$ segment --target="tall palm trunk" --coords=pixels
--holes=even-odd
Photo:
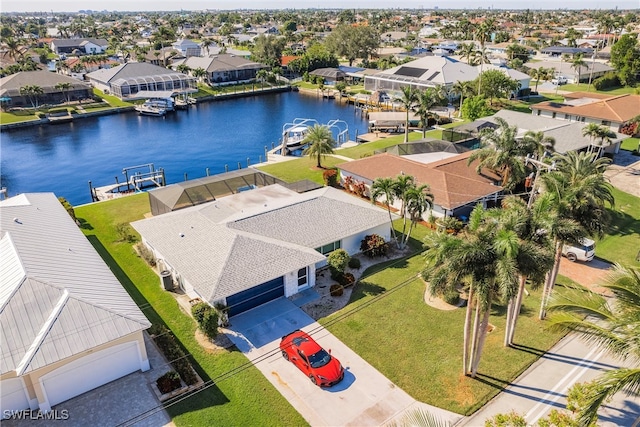
[[[562,252],[562,240],[555,238],[555,253],[553,269],[547,274],[545,284],[543,290],[540,310],[539,317],[540,320],[544,320],[546,316],[546,309],[547,303],[553,289],[557,275],[559,270]]]
[[[507,308],[505,326],[505,330],[503,346],[508,348],[509,344],[509,337],[512,325],[512,321],[514,313],[515,297],[511,297],[507,303]]]
[[[507,339],[507,345],[509,346],[513,344],[514,337],[518,318],[521,310],[523,297],[525,292],[525,286],[527,277],[521,274],[518,293],[516,297],[514,308],[512,315],[511,323]]]
[[[471,377],[474,379],[477,373],[483,349],[486,339],[487,330],[488,330],[490,310],[491,306],[491,301],[490,298],[486,308],[484,311],[482,321],[480,324],[480,329],[478,337],[478,342],[474,357],[473,363],[471,367]]]
[[[473,330],[471,342],[471,346],[469,354],[468,370],[467,374],[473,375],[472,371],[478,344],[479,327],[480,319],[480,311],[481,304],[479,295],[477,295],[475,303],[475,313],[473,325]]]
[[[389,203],[386,203],[388,211],[389,218],[390,222],[391,234],[394,241],[398,245],[397,235],[396,234],[395,229],[393,225],[393,219],[391,214],[390,205]]]
[[[465,319],[463,335],[463,372],[466,376],[470,369],[469,363],[470,345],[471,327],[471,323],[473,300],[473,282],[472,282],[469,289],[467,303],[467,307],[465,315]]]

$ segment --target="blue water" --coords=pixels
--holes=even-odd
[[[224,172],[226,164],[231,171],[238,168],[239,161],[244,169],[248,163],[255,164],[265,157],[265,149],[278,144],[283,125],[297,118],[312,118],[323,124],[334,119],[347,121],[351,140],[355,139],[356,129],[360,135],[366,132],[366,122],[352,106],[344,106],[332,100],[323,100],[312,96],[289,92],[205,103],[161,117],[140,116],[135,112],[78,120],[70,123],[30,127],[3,132],[0,136],[0,180],[10,196],[25,192],[51,192],[64,197],[73,205],[91,202],[88,180],[95,186],[114,184],[116,175],[121,182],[125,180],[121,168],[149,163],[164,169],[168,183],[183,181],[185,172],[189,179],[206,176],[206,168],[212,174]]]

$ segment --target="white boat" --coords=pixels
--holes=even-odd
[[[145,103],[135,107],[135,109],[140,115],[159,116],[164,116],[168,112],[164,108],[154,105]]]
[[[295,151],[304,149],[308,144],[305,140],[308,133],[309,129],[316,125],[321,125],[318,121],[314,119],[295,118],[292,122],[283,125],[281,142],[281,155],[285,155]],[[348,125],[343,120],[330,120],[326,125],[332,133],[335,141],[338,143],[346,142],[348,138]],[[282,149],[285,146],[286,150]]]

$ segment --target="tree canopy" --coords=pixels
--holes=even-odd
[[[380,39],[376,29],[366,26],[360,26],[340,25],[333,30],[326,38],[326,45],[328,50],[338,56],[347,58],[351,67],[356,59],[360,58],[365,60],[379,47]]]
[[[630,34],[624,34],[619,39],[611,48],[611,63],[617,71],[620,82],[625,85],[630,86],[634,85],[640,72],[640,43],[637,38]]]

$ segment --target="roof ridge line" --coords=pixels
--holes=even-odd
[[[50,314],[43,326],[27,351],[25,355],[16,368],[16,373],[18,376],[23,375],[30,363],[46,337],[65,306],[69,298],[69,293],[67,289],[64,289],[60,299]]]

